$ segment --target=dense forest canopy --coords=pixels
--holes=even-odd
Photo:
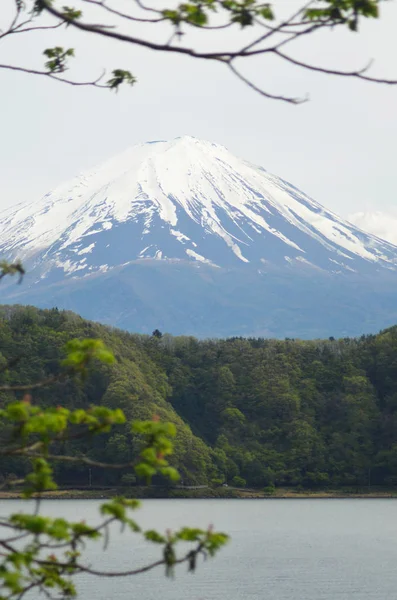
[[[40,401],[43,406],[58,405],[75,408],[97,404],[123,409],[128,419],[150,419],[155,415],[178,426],[173,463],[179,469],[184,485],[200,485],[225,482],[238,487],[301,486],[307,488],[376,485],[394,485],[397,481],[397,327],[357,339],[303,341],[236,338],[200,341],[191,337],[173,337],[155,330],[152,336],[134,335],[86,321],[71,312],[2,306],[0,310],[0,368],[13,360],[13,368],[0,373],[2,384],[29,384],[57,373],[65,343],[72,338],[101,338],[116,356],[115,365],[99,364],[91,368],[84,381],[68,380],[40,390]],[[137,452],[139,443],[127,425],[121,425],[105,438],[70,442],[58,452],[75,455],[84,454],[98,461],[128,462]],[[86,465],[59,462],[55,476],[60,485],[112,485],[135,484],[134,477],[128,472],[89,470]],[[2,477],[24,474],[28,468],[23,459],[13,457],[2,461],[0,472]],[[1,406],[14,398],[15,392],[1,392]],[[3,426],[0,436],[8,435]],[[153,483],[166,484],[159,478]]]

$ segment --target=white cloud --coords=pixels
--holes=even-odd
[[[354,213],[348,216],[348,220],[365,231],[373,234],[396,245],[397,245],[397,212],[386,212],[374,211],[372,212],[360,212]]]

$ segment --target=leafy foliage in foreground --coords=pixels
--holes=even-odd
[[[177,426],[173,455],[169,457],[171,466],[179,470],[183,484],[196,485],[226,482],[237,487],[300,486],[307,488],[332,486],[393,485],[397,482],[397,372],[394,367],[397,357],[397,328],[391,328],[376,336],[365,336],[360,339],[302,341],[296,340],[235,339],[198,341],[194,338],[164,335],[142,336],[129,334],[85,321],[72,313],[21,308],[3,307],[0,328],[1,365],[20,357],[12,372],[5,371],[2,376],[4,383],[21,384],[58,375],[63,345],[72,339],[102,339],[113,352],[116,360],[113,364],[93,362],[85,370],[83,380],[57,384],[39,392],[43,405],[54,410],[55,402],[72,413],[98,403],[110,410],[121,408],[127,419],[99,438],[69,440],[62,449],[74,460],[54,463],[56,481],[63,485],[87,486],[91,475],[93,485],[133,485],[145,480],[150,471],[132,474],[128,466],[132,458],[139,455],[141,447],[140,432],[131,429],[128,422],[134,419],[150,421],[154,414]],[[2,462],[2,475],[21,477],[28,469],[23,458],[13,457]],[[90,461],[126,463],[126,468],[102,470],[90,465]],[[152,479],[153,484],[170,485],[167,477],[158,472]],[[11,393],[2,392],[1,401],[11,400]]]
[[[69,339],[65,346],[66,357],[59,364],[59,371],[31,383],[5,382],[0,389],[5,394],[0,411],[0,421],[2,428],[1,461],[21,459],[27,472],[21,479],[13,482],[23,486],[23,496],[37,499],[33,512],[13,514],[9,518],[0,517],[0,600],[20,599],[28,592],[35,589],[44,593],[47,598],[76,597],[74,575],[83,572],[103,577],[130,576],[145,572],[164,565],[166,576],[173,576],[176,564],[187,563],[189,571],[194,571],[199,555],[212,556],[227,542],[227,535],[213,531],[211,526],[206,530],[185,527],[175,532],[167,531],[165,535],[153,530],[144,531],[129,514],[140,506],[138,501],[117,497],[100,506],[101,522],[96,526],[66,520],[61,516],[54,518],[42,516],[40,509],[40,500],[43,492],[57,488],[51,461],[88,464],[103,469],[128,470],[149,483],[155,474],[174,482],[179,479],[179,473],[167,461],[173,450],[172,440],[176,434],[176,427],[171,423],[161,422],[157,414],[150,420],[135,420],[128,424],[122,409],[94,405],[69,409],[58,404],[45,406],[35,403],[27,389],[43,391],[51,384],[65,384],[73,378],[84,381],[88,378],[93,364],[112,365],[115,357],[101,340],[95,338]],[[148,565],[120,572],[98,570],[88,564],[84,554],[86,540],[103,540],[106,548],[110,525],[115,522],[162,548],[162,557]],[[113,427],[125,425],[140,441],[137,453],[126,463],[113,463],[109,465],[86,457],[59,452],[67,443],[85,440],[90,443],[102,434],[111,434]],[[5,378],[12,379],[12,369],[22,356],[9,360],[3,359],[2,371]],[[187,542],[190,546],[185,553],[178,557],[177,550],[181,542]],[[36,356],[29,354],[25,364],[34,364]],[[22,328],[24,340],[29,338],[29,328]],[[19,392],[23,393],[22,399],[13,399],[12,395]],[[4,486],[12,482],[6,480]]]

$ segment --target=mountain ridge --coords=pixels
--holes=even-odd
[[[87,318],[147,333],[158,327],[174,333],[202,336],[253,335],[307,337],[358,335],[366,330],[377,331],[397,319],[397,247],[365,232],[339,217],[281,178],[234,156],[223,146],[185,136],[171,141],[155,141],[132,147],[120,155],[58,187],[38,200],[0,213],[0,254],[10,259],[22,258],[29,272],[23,288],[8,285],[3,287],[3,299],[8,302],[31,303],[44,308],[56,306],[77,311]]]
[[[397,268],[397,247],[366,233],[326,209],[286,181],[234,156],[222,146],[185,136],[169,142],[157,141],[132,147],[116,157],[60,186],[37,201],[0,214],[0,226],[3,231],[0,253],[18,253],[27,258],[36,257],[41,251],[46,261],[50,260],[67,274],[104,268],[144,258],[194,260],[216,266],[234,266],[243,263],[257,265],[295,261],[334,272],[362,270],[370,264],[393,270]],[[124,248],[116,248],[117,256],[108,263],[104,255],[111,256],[117,238],[126,236],[130,239],[123,239]]]

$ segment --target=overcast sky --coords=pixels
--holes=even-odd
[[[137,143],[154,139],[168,139],[187,134],[223,144],[234,153],[288,180],[327,207],[346,217],[352,217],[363,227],[397,242],[397,88],[310,73],[283,65],[278,59],[255,60],[243,70],[273,93],[310,94],[310,102],[298,107],[264,99],[246,87],[221,66],[182,57],[162,56],[153,52],[82,36],[69,31],[70,46],[76,44],[80,61],[75,76],[96,75],[103,66],[129,68],[140,80],[136,87],[122,89],[118,94],[91,88],[74,88],[42,78],[0,70],[1,91],[0,100],[1,127],[0,164],[0,209],[16,203],[36,199],[58,184]],[[396,3],[382,4],[382,19],[365,24],[359,34],[333,32],[313,41],[307,38],[296,47],[296,56],[320,64],[348,69],[362,68],[372,57],[374,75],[397,78]],[[0,63],[27,64],[40,67],[42,49],[58,42],[61,33],[47,39],[36,33],[29,38],[21,36],[0,45]]]

